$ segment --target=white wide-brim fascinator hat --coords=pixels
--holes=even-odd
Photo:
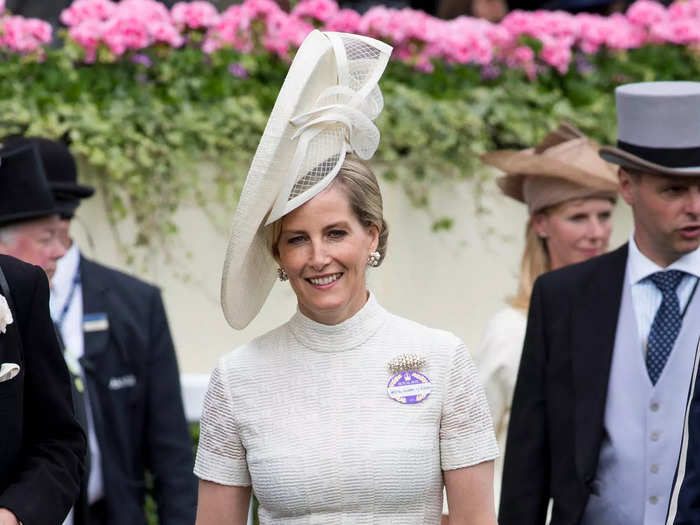
[[[298,50],[279,93],[254,157],[235,212],[223,270],[221,299],[224,316],[233,328],[244,329],[257,314],[274,284],[277,264],[267,246],[265,229],[273,222],[305,203],[329,185],[338,173],[348,151],[367,161],[374,153],[379,143],[379,132],[373,121],[383,109],[383,99],[377,84],[391,56],[391,46],[371,38],[356,35],[330,32],[324,33],[314,30],[307,37]]]
[[[671,176],[700,176],[700,82],[681,81],[635,83],[619,86],[615,90],[618,125],[618,138],[617,147],[606,146],[601,148],[600,155],[607,161],[631,169]]]

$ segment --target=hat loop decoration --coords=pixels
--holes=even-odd
[[[383,109],[383,99],[377,84],[391,56],[392,47],[371,37],[342,33],[331,33],[314,30],[306,38],[296,53],[271,113],[252,162],[234,214],[223,270],[221,293],[222,308],[227,321],[233,328],[242,329],[256,316],[275,282],[277,264],[268,245],[269,225],[308,201],[328,186],[339,172],[348,153],[352,152],[364,160],[371,158],[379,145],[379,132],[373,121]]]
[[[336,66],[338,84],[326,87],[316,99],[310,109],[291,118],[290,123],[298,128],[290,139],[298,142],[291,166],[291,176],[287,178],[273,205],[265,224],[268,225],[300,206],[327,187],[339,171],[348,152],[353,152],[365,161],[371,158],[379,145],[380,133],[373,121],[383,109],[383,99],[377,84],[389,58],[389,53],[382,57],[378,51],[365,44],[351,40],[348,35],[337,33],[324,33],[331,42]]]

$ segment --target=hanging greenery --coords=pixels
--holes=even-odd
[[[116,54],[106,45],[96,44],[91,58],[85,47],[63,33],[64,46],[21,52],[6,47],[0,65],[0,135],[17,133],[65,138],[81,164],[81,177],[100,188],[111,220],[116,224],[128,218],[135,226],[134,237],[120,239],[125,248],[167,248],[169,235],[178,231],[173,215],[183,203],[199,205],[214,217],[220,210],[226,216],[234,206],[259,139],[286,72],[289,58],[261,47],[241,50],[229,45],[203,50],[208,30],[182,27],[180,45],[149,41],[145,47]],[[523,34],[517,36],[518,47],[530,49],[533,60],[526,68],[494,58],[487,63],[456,63],[433,57],[421,65],[409,57],[391,62],[381,83],[386,105],[377,122],[383,138],[372,164],[384,178],[402,186],[413,203],[431,213],[431,191],[438,186],[466,180],[474,181],[476,199],[491,174],[478,161],[479,154],[498,148],[522,148],[532,144],[565,119],[604,144],[615,140],[614,87],[632,81],[700,79],[700,60],[694,45],[649,42],[632,49],[612,49],[604,44],[589,54],[574,46],[566,70],[537,61],[543,50],[542,40]],[[433,214],[435,229],[450,228],[449,212],[445,215]]]

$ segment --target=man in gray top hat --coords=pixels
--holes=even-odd
[[[609,254],[541,276],[536,282],[531,299],[527,332],[513,402],[505,460],[499,524],[545,524],[548,505],[552,501],[552,525],[651,525],[664,524],[682,438],[685,406],[700,328],[700,293],[696,293],[700,266],[700,82],[659,82],[624,85],[616,89],[619,136],[618,146],[601,148],[602,158],[619,166],[620,193],[633,211],[634,229],[627,244]]]

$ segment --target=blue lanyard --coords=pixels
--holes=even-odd
[[[64,321],[72,303],[73,298],[76,290],[81,281],[80,273],[78,269],[72,283],[67,298],[61,311],[56,321],[57,325],[62,328]]]

